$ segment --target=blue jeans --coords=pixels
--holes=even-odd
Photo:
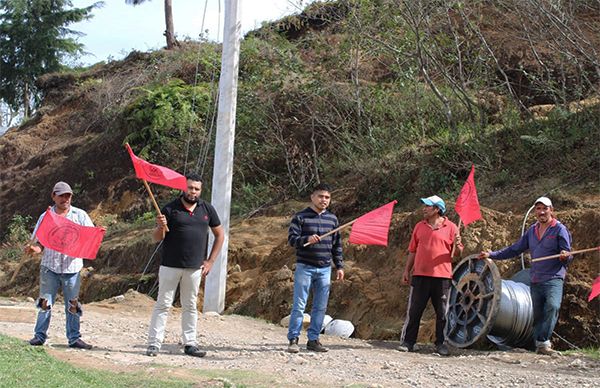
[[[80,273],[74,273],[58,274],[41,265],[40,272],[40,295],[37,305],[39,309],[35,329],[35,337],[45,343],[47,336],[47,331],[49,327],[51,318],[52,310],[59,288],[62,288],[62,293],[64,298],[66,321],[66,335],[70,346],[81,337],[80,332],[80,317],[82,314],[81,306],[78,300],[78,295],[80,287]],[[44,299],[46,301],[45,308],[43,304]],[[71,301],[76,301],[75,305]],[[76,312],[71,312],[72,308]]]
[[[309,340],[317,340],[321,331],[322,326],[327,307],[331,280],[331,266],[321,268],[297,262],[294,277],[294,288],[293,305],[290,320],[288,334],[288,341],[298,337],[302,328],[303,316],[310,290],[312,287],[313,293],[311,319],[307,334]]]
[[[530,288],[534,315],[534,336],[536,347],[551,347],[550,339],[558,318],[563,292],[563,279],[551,279],[544,282],[531,284]]]

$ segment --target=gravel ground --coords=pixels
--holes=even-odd
[[[64,335],[64,311],[62,305],[57,305],[49,333],[50,337],[45,346],[55,356],[79,366],[122,371],[142,371],[162,378],[177,376],[197,381],[199,385],[224,385],[228,382],[242,383],[246,386],[312,386],[413,387],[417,386],[492,387],[539,386],[600,387],[600,363],[582,355],[542,356],[521,350],[507,351],[482,351],[451,349],[451,357],[441,357],[433,353],[432,345],[421,345],[419,351],[414,353],[402,353],[395,350],[399,343],[391,341],[369,341],[322,336],[321,340],[331,351],[319,354],[306,351],[303,346],[299,354],[287,354],[286,328],[249,317],[232,315],[200,314],[198,327],[200,346],[209,352],[206,357],[199,359],[184,355],[179,340],[179,310],[174,308],[169,318],[165,343],[157,358],[144,356],[146,334],[153,301],[143,295],[131,292],[119,301],[111,300],[85,305],[82,320],[82,338],[95,346],[91,351],[68,349]],[[0,301],[0,333],[24,339],[31,338],[35,319],[35,311],[32,300],[5,300]],[[304,346],[306,339],[304,332],[299,342]]]

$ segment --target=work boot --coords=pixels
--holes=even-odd
[[[206,351],[203,351],[201,350],[196,346],[189,345],[184,347],[184,353],[191,356],[196,357],[203,357],[206,355]]]
[[[436,345],[435,350],[435,352],[442,356],[448,356],[449,354],[449,350],[446,344],[443,343],[439,345]]]
[[[42,340],[36,337],[35,337],[28,341],[30,345],[35,346],[41,346],[45,343]]]
[[[146,355],[150,357],[156,357],[159,351],[159,349],[157,346],[149,345],[146,351]]]
[[[413,344],[403,343],[399,346],[398,346],[397,350],[403,352],[414,352],[415,350],[415,348]]]
[[[319,340],[308,340],[307,345],[307,350],[313,351],[316,352],[326,352],[329,350],[321,344]]]
[[[83,340],[79,339],[78,339],[73,343],[69,344],[69,347],[72,348],[83,349],[88,350],[92,349],[93,346],[84,342]]]
[[[289,344],[287,350],[287,352],[292,353],[298,353],[300,349],[298,343],[298,337],[295,338],[290,340],[289,339]]]

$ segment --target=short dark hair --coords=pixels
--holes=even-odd
[[[329,185],[325,183],[319,183],[314,187],[312,192],[322,191],[326,191],[330,193],[332,192],[332,187]]]
[[[186,180],[190,180],[200,182],[202,183],[203,181],[201,176],[197,173],[190,173],[186,175]]]

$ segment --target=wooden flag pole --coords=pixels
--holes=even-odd
[[[318,237],[321,239],[335,233],[340,230],[348,227],[358,220],[358,218],[357,218],[332,230]],[[303,247],[305,247],[312,244],[308,242],[303,245]]]
[[[597,250],[600,251],[600,245],[599,247],[589,248],[575,251],[569,252],[569,255],[581,254],[582,253],[589,252]],[[538,258],[533,259],[530,261],[534,262],[537,262],[550,259],[557,258],[561,256],[561,254],[556,254],[554,255],[546,256]]]
[[[35,257],[25,260],[27,254],[23,253],[21,256],[19,265],[17,267],[13,273],[10,279],[8,284],[11,285],[15,280],[24,264],[36,259],[36,257]],[[28,241],[28,245],[33,245],[35,242],[35,236]]]
[[[454,256],[454,255],[456,248],[456,237],[455,240],[453,242],[451,253],[451,260]],[[462,219],[459,218],[458,231],[458,235],[456,236],[460,236],[460,230],[462,223]]]
[[[152,192],[150,187],[145,179],[141,179],[144,184],[147,191],[148,192],[154,207],[157,213],[157,215],[162,215],[161,211],[158,205]],[[164,229],[167,232],[169,232],[168,226],[166,225],[165,224]]]

